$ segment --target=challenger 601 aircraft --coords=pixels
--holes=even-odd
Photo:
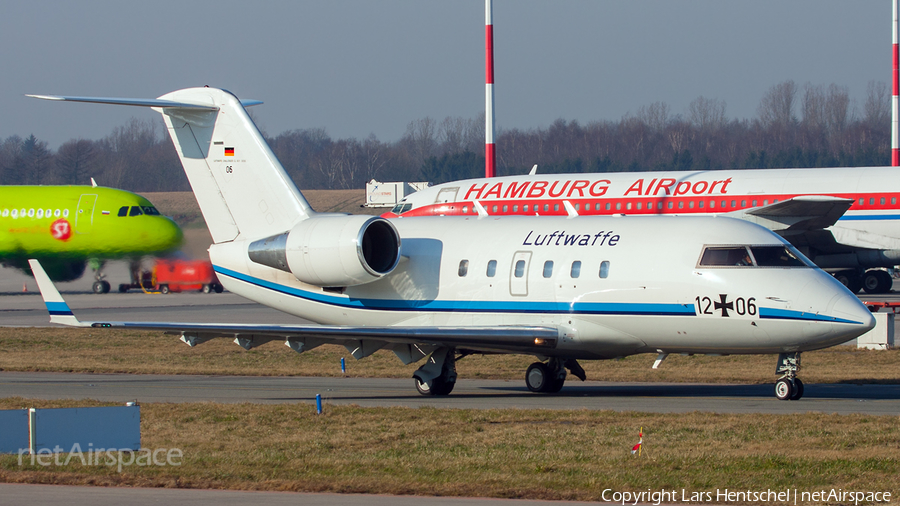
[[[323,325],[212,324],[78,321],[34,260],[32,266],[53,322],[88,327],[153,329],[179,334],[188,345],[227,336],[246,349],[277,339],[301,353],[325,343],[343,344],[358,360],[380,349],[391,349],[404,364],[428,358],[414,374],[416,388],[425,395],[448,395],[456,383],[455,361],[474,353],[518,353],[538,358],[525,372],[526,386],[535,392],[558,392],[569,373],[585,379],[578,360],[608,359],[641,353],[658,353],[657,365],[670,353],[737,354],[778,354],[776,396],[781,399],[799,399],[804,386],[797,376],[801,352],[843,343],[874,327],[874,318],[853,294],[778,236],[754,223],[722,217],[583,217],[470,216],[391,220],[378,217],[315,213],[282,168],[240,102],[232,93],[210,87],[175,91],[156,99],[46,97],[51,99],[148,106],[162,113],[214,241],[208,252],[220,280],[232,292]]]
[[[69,281],[82,277],[87,261],[131,258],[168,252],[178,247],[182,239],[182,231],[172,220],[161,215],[147,199],[136,194],[122,190],[95,186],[0,186],[0,261],[5,265],[29,271],[28,258],[38,258],[51,277],[57,281]],[[107,293],[111,285],[101,277],[99,273],[93,287],[94,292]]]
[[[888,167],[859,168],[786,169],[539,175],[528,175],[464,180],[436,185],[408,196],[383,217],[449,215],[475,215],[474,201],[479,201],[489,215],[566,215],[570,212],[582,215],[650,215],[667,214],[690,215],[725,215],[758,223],[783,236],[822,268],[830,271],[855,293],[862,287],[869,293],[887,293],[892,287],[891,275],[877,267],[891,267],[900,263],[900,187],[896,186],[897,169]]]

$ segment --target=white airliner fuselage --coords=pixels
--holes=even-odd
[[[797,376],[800,352],[838,344],[864,333],[875,324],[870,312],[850,292],[777,235],[753,223],[721,217],[599,217],[466,216],[392,220],[376,217],[315,213],[285,173],[238,99],[225,90],[195,87],[148,100],[74,97],[42,98],[155,107],[162,113],[213,239],[209,254],[222,285],[240,295],[323,325],[207,324],[124,322],[78,322],[35,261],[31,264],[54,322],[81,326],[159,329],[178,333],[191,346],[212,338],[229,336],[246,349],[277,339],[301,353],[324,343],[343,344],[358,359],[381,349],[390,349],[406,364],[428,357],[414,375],[417,387],[422,394],[448,394],[456,381],[455,360],[472,353],[520,353],[538,357],[525,374],[529,390],[554,393],[562,387],[568,371],[584,380],[578,359],[604,359],[648,352],[664,357],[669,353],[778,353],[781,378],[775,385],[778,398],[799,399],[804,389]]]
[[[567,215],[566,200],[579,215],[726,215],[756,222],[782,235],[822,268],[838,273],[837,277],[857,291],[861,287],[874,294],[890,291],[890,278],[878,270],[864,274],[865,269],[900,265],[900,186],[894,184],[899,170],[889,167],[786,169],[530,175],[472,179],[440,184],[409,195],[384,217],[477,214],[473,202],[478,201],[490,216],[527,215]]]

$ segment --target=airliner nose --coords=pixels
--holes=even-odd
[[[151,239],[152,246],[159,252],[177,249],[182,243],[183,239],[183,232],[177,224],[169,218],[160,216],[156,231]]]
[[[836,296],[832,310],[835,316],[849,323],[854,323],[859,325],[859,332],[852,337],[856,337],[875,327],[875,319],[869,309],[859,300],[857,296],[851,293],[847,290],[843,290],[846,292]]]

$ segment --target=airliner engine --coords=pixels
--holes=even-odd
[[[390,273],[397,266],[400,256],[400,237],[393,225],[388,221],[379,217],[344,215],[316,215],[297,224],[288,232],[252,242],[248,249],[249,258],[254,262],[291,273],[302,282],[321,287],[334,287],[360,285],[376,280]]]

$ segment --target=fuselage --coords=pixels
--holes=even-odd
[[[90,258],[113,259],[146,254],[159,254],[178,248],[182,239],[182,231],[172,220],[161,215],[146,198],[130,192],[111,188],[84,186],[0,186],[0,260],[15,261],[30,258],[50,258],[78,261]]]
[[[348,325],[399,326],[552,325],[565,330],[565,337],[551,354],[577,358],[607,358],[647,352],[722,353],[781,353],[821,348],[849,340],[868,329],[873,318],[854,295],[771,232],[755,224],[723,217],[611,217],[543,218],[505,216],[488,218],[438,217],[393,221],[402,239],[402,260],[393,272],[376,281],[356,286],[323,288],[300,283],[292,274],[252,262],[247,256],[248,239],[213,245],[209,254],[223,284],[233,292],[318,323]],[[785,264],[765,265],[705,264],[703,252],[712,247],[746,247],[770,247],[795,259]]]

